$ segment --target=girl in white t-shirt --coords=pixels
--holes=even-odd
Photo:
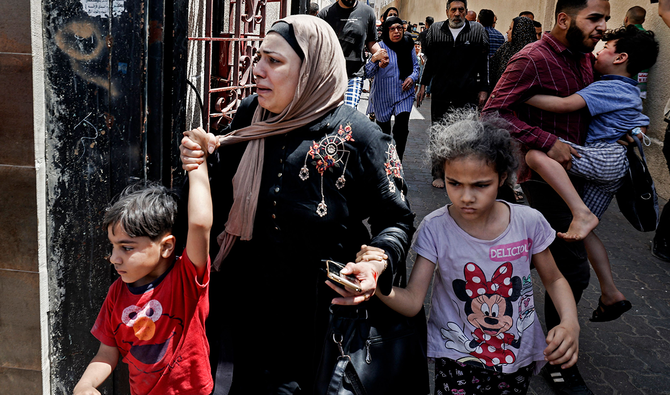
[[[514,143],[503,122],[497,119],[479,120],[475,110],[464,110],[451,114],[445,123],[433,127],[430,152],[431,161],[443,169],[447,192],[452,203],[429,214],[421,223],[413,243],[417,256],[407,288],[394,288],[388,296],[376,295],[387,305],[405,316],[415,316],[423,305],[432,276],[435,271],[430,317],[428,324],[428,358],[435,358],[435,394],[527,393],[530,375],[537,372],[546,362],[566,368],[577,362],[579,328],[575,302],[569,285],[556,266],[548,247],[555,238],[555,232],[540,213],[529,207],[496,200],[498,188],[510,179],[517,166]],[[561,324],[550,330],[545,337],[535,312],[531,271],[531,263],[535,268],[561,316]],[[383,251],[368,246],[358,257],[357,261],[383,258]]]

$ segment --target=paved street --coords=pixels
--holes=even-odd
[[[617,285],[634,307],[619,319],[608,323],[593,323],[588,320],[598,303],[599,289],[596,277],[592,270],[591,282],[578,306],[581,328],[579,368],[587,384],[596,395],[613,394],[670,394],[670,279],[670,264],[651,257],[649,245],[654,233],[642,233],[635,230],[619,212],[615,201],[604,216],[596,232],[608,250]],[[408,198],[416,215],[416,225],[427,214],[449,202],[444,190],[431,187],[430,166],[424,163],[424,153],[428,140],[427,130],[430,124],[430,103],[428,99],[421,108],[413,110],[410,121],[410,133],[403,163],[406,180],[409,186]],[[529,393],[540,395],[555,394],[542,377],[533,377]],[[537,307],[543,305],[543,291],[537,277],[534,282]],[[364,94],[359,109],[365,112],[367,95]],[[540,308],[538,313],[543,322],[543,313]]]

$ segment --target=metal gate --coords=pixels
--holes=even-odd
[[[288,12],[288,0],[207,0],[205,37],[189,37],[189,40],[205,42],[205,66],[204,75],[209,77],[205,83],[205,89],[203,123],[204,130],[218,131],[230,123],[237,109],[240,100],[254,92],[255,84],[252,71],[254,57],[266,33],[266,28],[276,20],[285,17]]]

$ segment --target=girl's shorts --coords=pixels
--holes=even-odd
[[[530,380],[534,370],[535,362],[512,373],[507,374],[465,364],[446,358],[435,358],[435,395],[457,395],[490,394],[502,395],[511,394],[526,394],[529,386]]]

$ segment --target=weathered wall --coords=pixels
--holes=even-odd
[[[44,156],[46,179],[45,204],[45,258],[48,277],[48,350],[52,394],[69,394],[97,349],[99,342],[89,333],[115,274],[105,257],[110,252],[106,232],[101,226],[104,210],[111,199],[131,182],[150,179],[171,185],[176,161],[175,152],[184,117],[182,100],[184,81],[181,64],[186,58],[185,26],[175,33],[168,27],[186,25],[186,2],[158,0],[43,0],[43,9],[46,129]],[[103,394],[129,394],[126,365],[120,363],[113,376],[100,389]]]
[[[648,98],[645,104],[645,112],[651,119],[649,134],[653,140],[651,147],[646,150],[650,169],[655,180],[659,194],[663,198],[670,199],[670,175],[661,151],[663,145],[664,133],[667,124],[663,120],[663,110],[666,102],[670,96],[670,86],[667,82],[670,78],[670,68],[664,66],[670,63],[670,29],[663,22],[658,15],[658,4],[652,4],[648,1],[628,0],[610,1],[611,11],[611,19],[607,26],[613,28],[621,26],[626,12],[632,6],[639,5],[647,9],[647,17],[644,27],[655,32],[660,45],[660,52],[657,64],[650,70],[648,84]],[[496,0],[469,0],[468,8],[477,12],[484,8],[493,10],[499,19],[496,28],[504,34],[507,30],[512,19],[517,16],[520,11],[531,10],[535,15],[536,20],[543,24],[543,31],[551,30],[554,19],[555,0],[507,0],[503,2]],[[427,15],[433,16],[436,21],[446,20],[446,0],[395,0],[380,9],[381,12],[390,5],[399,8],[401,18],[416,23],[424,20]]]
[[[137,179],[143,178],[141,137],[144,120],[140,103],[144,98],[142,68],[146,67],[144,45],[140,40],[144,19],[141,10],[131,6],[122,19],[135,30],[127,28],[123,37],[113,34],[123,23],[117,12],[87,11],[94,2],[64,1],[47,1],[43,2],[44,52],[46,79],[46,143],[45,151],[47,174],[46,206],[47,265],[49,280],[49,351],[51,371],[52,394],[69,394],[100,344],[89,333],[112,279],[112,270],[103,258],[108,251],[106,236],[100,226],[105,206],[110,199],[128,180],[123,174],[133,175]],[[100,389],[105,394],[112,393],[112,381],[108,380]],[[112,147],[126,154],[112,156]],[[134,59],[141,60],[135,69],[132,65]],[[119,25],[112,23],[111,18],[118,19]]]
[[[0,93],[0,142],[0,252],[0,346],[0,392],[8,394],[39,394],[42,390],[42,378],[40,336],[39,274],[38,262],[36,178],[35,155],[33,133],[33,63],[31,33],[31,3],[26,1],[16,2],[0,2]]]

